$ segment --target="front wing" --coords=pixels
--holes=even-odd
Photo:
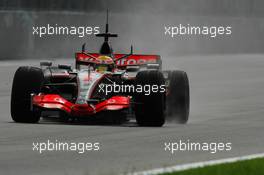
[[[37,95],[33,95],[32,98],[32,103],[31,101],[32,106],[36,106],[41,108],[45,110],[59,110],[64,111],[70,115],[75,116],[87,116],[95,114],[99,112],[108,110],[109,111],[120,110],[124,109],[129,108],[130,104],[130,97],[122,96],[114,96],[110,98],[96,104],[95,105],[91,104],[76,104],[68,101],[59,95],[55,94],[39,94]]]

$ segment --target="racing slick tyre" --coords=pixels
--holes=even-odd
[[[187,74],[183,71],[177,71],[179,70],[175,71],[170,71],[168,75],[169,83],[168,93],[167,98],[167,120],[172,120],[184,124],[188,121],[189,115],[190,98],[189,95],[189,83]]]
[[[12,119],[16,122],[29,123],[35,123],[39,121],[41,114],[41,112],[37,111],[33,111],[30,109],[31,101],[31,93],[35,93],[36,94],[40,92],[42,86],[44,81],[44,77],[41,69],[33,67],[26,66],[24,67],[19,67],[15,73],[13,81],[11,96],[11,115]]]
[[[142,71],[137,74],[135,84],[136,82],[136,86],[141,85],[142,89],[142,93],[137,92],[135,95],[135,114],[136,120],[139,126],[151,126],[160,127],[164,124],[165,120],[165,86],[163,91],[160,87],[165,84],[165,80],[162,73],[158,71],[154,70],[150,70],[146,71]],[[150,91],[150,93],[146,93],[146,86],[148,90],[155,88],[153,87],[155,86],[159,88],[159,90],[156,89],[155,92]]]

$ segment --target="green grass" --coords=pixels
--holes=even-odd
[[[264,158],[258,158],[256,159],[249,160],[234,162],[236,163],[228,163],[216,165],[201,167],[203,168],[197,168],[181,171],[180,171],[173,173],[167,173],[162,175],[264,175]]]

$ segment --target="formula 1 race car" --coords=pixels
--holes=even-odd
[[[68,65],[61,65],[53,66],[52,62],[46,61],[40,63],[40,67],[31,67],[29,66],[19,67],[15,73],[13,81],[11,99],[11,113],[12,119],[16,122],[34,123],[38,122],[44,111],[58,111],[60,118],[65,120],[87,118],[87,119],[110,120],[114,122],[120,122],[127,121],[131,116],[135,118],[139,126],[162,126],[167,119],[171,119],[183,123],[187,122],[189,114],[189,84],[187,74],[183,71],[178,70],[166,71],[161,71],[162,62],[159,55],[141,55],[133,54],[133,48],[131,45],[131,50],[129,54],[115,54],[112,49],[108,41],[112,37],[117,37],[117,34],[112,34],[108,32],[108,16],[105,33],[96,34],[97,37],[103,37],[104,41],[102,45],[99,53],[87,53],[83,44],[81,52],[76,53],[75,58],[75,69]]]

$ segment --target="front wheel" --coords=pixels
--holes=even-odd
[[[165,113],[164,115],[165,109],[165,81],[162,73],[158,71],[151,70],[149,71],[143,71],[138,73],[136,77],[136,86],[141,86],[143,90],[142,93],[137,92],[135,96],[135,103],[136,101],[135,110],[136,120],[139,125],[142,126],[157,126],[159,127],[163,125],[165,121]],[[159,88],[159,91],[151,92],[149,93],[144,90],[146,86],[148,90],[149,89],[152,89],[154,86]],[[164,91],[162,88],[163,85]]]
[[[41,113],[38,111],[33,111],[30,109],[31,101],[31,95],[32,93],[36,94],[40,92],[42,86],[44,81],[44,77],[41,69],[39,68],[25,66],[27,67],[19,67],[15,73],[13,81],[11,96],[11,115],[12,119],[16,122],[33,123],[35,123],[39,121]]]

